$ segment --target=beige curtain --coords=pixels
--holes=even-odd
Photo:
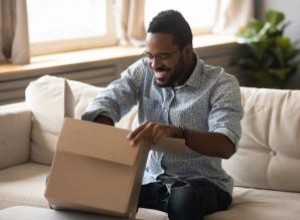
[[[254,7],[254,1],[252,0],[219,0],[218,7],[217,11],[218,10],[215,24],[212,31],[214,33],[231,34],[235,34],[239,28],[245,25],[253,16],[254,12],[253,13]]]
[[[138,46],[143,45],[146,33],[144,25],[144,0],[118,0],[116,8],[117,10],[116,15],[117,13],[117,33],[119,41],[119,45],[133,45]]]
[[[3,63],[10,62],[16,64],[25,64],[30,62],[29,47],[28,25],[27,18],[26,0],[0,0],[0,58],[0,62]]]

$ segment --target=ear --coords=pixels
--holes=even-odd
[[[190,44],[186,45],[182,50],[182,53],[185,58],[189,58],[193,53],[193,48],[192,44]]]

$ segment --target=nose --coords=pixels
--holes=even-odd
[[[156,69],[161,65],[161,61],[155,57],[152,59],[151,58],[150,65],[152,69]]]

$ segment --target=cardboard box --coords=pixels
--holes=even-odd
[[[136,147],[132,147],[126,137],[130,131],[100,124],[68,118],[65,118],[58,140],[55,156],[52,165],[45,193],[45,197],[54,209],[83,211],[128,218],[135,218],[143,174],[149,150],[149,146],[144,143]],[[163,151],[171,152],[181,154],[184,150],[184,145],[176,140],[170,139],[165,139],[160,144]]]
[[[142,145],[134,147],[130,146],[129,142],[126,138],[129,131],[95,123],[66,118],[62,127],[58,141],[56,151],[48,181],[45,193],[45,197],[53,208],[58,209],[64,209],[77,210],[131,218],[135,215],[143,172],[147,157],[148,151],[148,147]]]

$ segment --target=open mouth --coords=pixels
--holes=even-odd
[[[168,71],[158,71],[160,72],[155,71],[155,78],[158,80],[163,80],[167,75]]]
[[[167,73],[164,71],[160,72],[155,72],[155,76],[156,82],[160,85],[164,84],[164,83],[166,79]]]

